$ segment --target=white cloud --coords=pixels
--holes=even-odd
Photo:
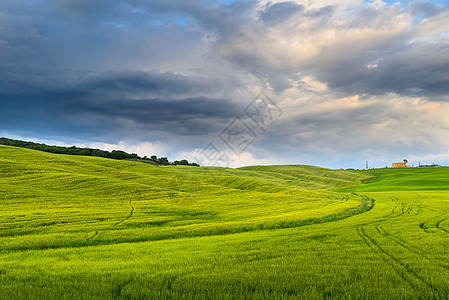
[[[420,37],[431,36],[436,34],[438,35],[445,32],[449,31],[449,11],[447,11],[442,13],[435,16],[429,17],[420,21],[414,28],[414,37]]]
[[[425,164],[429,165],[434,163],[440,165],[448,165],[449,163],[449,150],[448,152],[440,153],[430,153],[423,155],[417,155],[413,154],[409,155],[407,159],[411,162],[412,162],[416,167],[419,163],[423,165]]]
[[[239,154],[233,152],[225,147],[220,147],[221,152],[217,157],[211,160],[207,160],[203,154],[202,156],[203,149],[196,149],[193,151],[179,153],[176,157],[175,160],[187,159],[189,161],[198,163],[203,166],[212,166],[229,167],[233,168],[246,166],[253,165],[263,165],[284,164],[289,161],[273,157],[273,153],[265,153],[266,157],[256,157],[251,152],[245,151]]]
[[[345,9],[362,5],[365,2],[362,0],[293,0],[290,2],[294,2],[300,5],[304,5],[308,10],[319,9],[328,6],[337,6]],[[286,0],[263,0],[259,2],[261,7],[265,7],[267,4],[274,3],[279,3],[286,2]]]
[[[150,157],[151,155],[162,156],[167,156],[167,147],[162,144],[163,143],[157,142],[140,142],[137,143],[133,142],[121,141],[116,144],[102,143],[98,143],[81,144],[77,144],[77,146],[82,147],[86,147],[102,149],[110,151],[115,150],[121,150],[130,153],[135,153],[142,157],[146,156]]]

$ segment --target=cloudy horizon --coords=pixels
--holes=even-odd
[[[63,145],[87,146],[109,150],[119,149],[144,155],[168,156],[170,160],[185,159],[206,165],[239,166],[261,164],[309,164],[331,168],[363,168],[367,159],[372,167],[384,167],[406,158],[412,163],[449,165],[449,3],[445,1],[365,1],[361,0],[229,1],[128,0],[124,1],[55,0],[16,1],[4,0],[0,5],[0,136]],[[240,130],[246,131],[243,136],[232,135]]]

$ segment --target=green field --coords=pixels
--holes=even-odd
[[[199,167],[159,166],[93,157],[67,156],[5,146],[0,146],[0,299],[227,299],[322,299],[326,298],[445,299],[449,298],[449,168],[384,169],[364,171],[339,171],[307,166],[258,166],[235,169]]]

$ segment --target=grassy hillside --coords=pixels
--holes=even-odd
[[[51,154],[32,150],[0,146],[1,199],[0,246],[4,249],[31,249],[104,244],[232,233],[271,228],[294,227],[320,221],[319,218],[340,218],[367,208],[358,196],[323,190],[313,190],[314,179],[324,181],[329,171],[317,168],[313,170],[307,167],[290,167],[288,171],[298,175],[289,176],[279,173],[213,168],[198,168],[175,166],[154,166],[133,162],[119,161],[93,157],[80,157]],[[340,176],[333,174],[331,186],[348,184],[346,173],[340,175],[344,180],[338,181]],[[302,173],[309,179],[296,182],[292,179]],[[347,177],[355,182],[364,176],[354,176]]]
[[[377,169],[362,171],[354,174],[364,174],[371,177],[365,180],[365,183],[370,183],[350,189],[353,191],[396,191],[419,190],[449,190],[449,178],[448,176],[449,168],[445,167],[429,167],[425,168],[417,168]]]
[[[358,172],[329,170],[310,166],[259,166],[234,169],[170,166],[155,166],[139,163],[98,158],[66,156],[10,147],[0,147],[0,299],[140,299],[144,298],[171,299],[240,299],[306,299],[345,298],[446,299],[449,295],[447,280],[449,276],[449,196],[445,182],[449,181],[449,168],[393,170],[389,169]]]
[[[296,187],[300,187],[304,189],[321,190],[326,190],[351,186],[358,185],[372,177],[369,175],[364,175],[360,173],[346,172],[321,168],[312,166],[300,165],[286,165],[282,166],[254,166],[239,168],[242,170],[255,171],[258,176],[264,175],[271,179],[275,179],[276,178],[289,183]]]

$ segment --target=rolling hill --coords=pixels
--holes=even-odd
[[[6,299],[53,299],[94,298],[109,299],[164,298],[168,299],[291,298],[448,298],[449,290],[446,280],[449,275],[448,247],[449,243],[449,215],[449,168],[410,169],[398,170],[338,171],[309,166],[255,166],[236,169],[180,166],[159,166],[94,157],[70,156],[0,145],[0,296]]]

